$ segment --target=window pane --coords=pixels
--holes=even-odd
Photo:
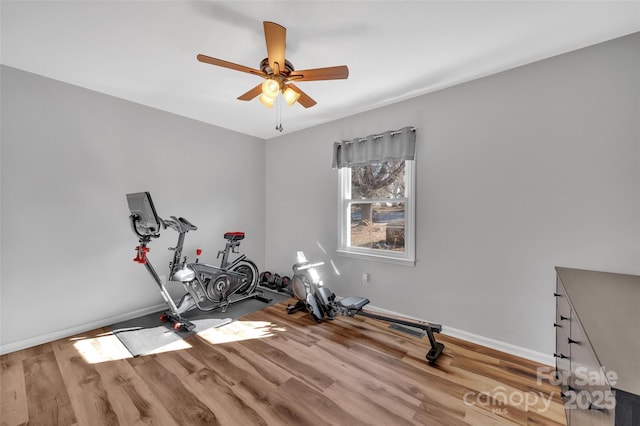
[[[350,212],[351,216],[351,246],[400,252],[404,252],[405,242],[405,202],[389,202],[387,203],[352,203]]]
[[[405,198],[405,161],[385,161],[363,166],[356,166],[351,168],[351,189],[352,199],[383,198]]]

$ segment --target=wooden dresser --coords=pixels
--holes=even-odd
[[[556,371],[564,402],[568,426],[607,425],[640,426],[640,276],[608,273],[556,267],[556,319],[554,324],[556,331]]]

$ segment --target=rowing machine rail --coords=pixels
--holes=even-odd
[[[338,312],[345,310],[346,315],[353,316],[358,315],[388,322],[416,328],[423,330],[427,336],[431,347],[426,356],[429,364],[433,364],[443,352],[444,344],[437,342],[433,333],[440,333],[442,329],[442,325],[423,321],[410,319],[387,314],[380,313],[375,311],[363,309],[370,301],[366,298],[350,296],[343,299],[337,302],[340,308]]]

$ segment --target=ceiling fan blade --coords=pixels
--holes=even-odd
[[[265,77],[266,75],[263,71],[230,62],[216,58],[211,57],[201,54],[197,54],[197,60],[201,62],[222,67],[251,74],[257,75],[261,77]]]
[[[278,75],[280,70],[284,70],[285,64],[286,29],[286,28],[278,24],[271,22],[265,21],[263,22],[268,58],[270,67],[274,70],[274,74]],[[278,68],[273,64],[278,63]]]
[[[302,70],[298,70],[292,71],[288,77],[288,80],[301,81],[327,80],[340,79],[346,79],[349,75],[349,70],[347,66],[340,66]]]
[[[297,101],[299,103],[306,108],[312,107],[318,103],[314,100],[304,92],[292,83],[286,84],[301,95]]]
[[[262,93],[262,83],[261,83],[256,86],[248,91],[237,98],[239,100],[248,101],[254,99],[254,98]]]

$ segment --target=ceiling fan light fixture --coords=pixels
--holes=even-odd
[[[296,92],[296,91],[289,87],[287,87],[285,91],[284,89],[283,96],[289,106],[292,106],[300,97],[300,93]]]
[[[275,100],[276,98],[274,97],[270,97],[264,94],[260,95],[259,100],[262,104],[269,108],[272,108]]]
[[[270,78],[266,78],[262,84],[262,91],[263,95],[267,96],[267,97],[275,99],[277,96],[280,88],[280,84],[275,80]]]

